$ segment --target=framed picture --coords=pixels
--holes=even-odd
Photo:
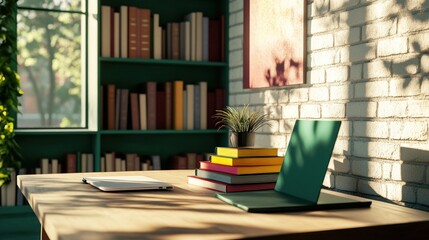
[[[307,4],[306,0],[244,0],[244,45],[243,58],[244,62],[243,85],[244,88],[261,88],[292,85],[305,83],[306,53],[306,10]]]

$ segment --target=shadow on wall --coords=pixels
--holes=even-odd
[[[308,9],[308,30],[307,84],[278,89],[263,89],[258,96],[265,96],[265,108],[279,111],[278,128],[270,130],[264,129],[270,135],[286,135],[289,140],[295,118],[337,118],[337,116],[325,114],[322,105],[328,108],[334,108],[336,103],[344,107],[343,124],[331,165],[335,170],[331,183],[333,187],[339,190],[361,193],[371,197],[379,197],[387,201],[393,201],[410,206],[417,204],[419,209],[429,205],[429,175],[428,161],[415,160],[419,156],[428,155],[426,150],[403,147],[406,138],[394,137],[396,129],[393,124],[403,125],[412,122],[426,119],[414,119],[415,115],[425,117],[424,113],[415,113],[407,100],[424,100],[429,88],[429,33],[425,34],[418,31],[427,29],[429,0],[419,1],[379,1],[364,3],[356,1],[324,1],[310,1]],[[328,99],[316,99],[311,94],[319,87],[329,88]],[[321,47],[319,39],[330,35],[332,39],[331,45]],[[405,106],[404,112],[397,113],[396,104]],[[275,145],[272,139],[268,136],[264,144]],[[345,79],[341,78],[339,70],[346,69]],[[297,113],[288,115],[286,109],[296,109]],[[384,115],[386,105],[394,110]],[[392,149],[380,154],[380,150],[386,146]],[[279,96],[287,95],[286,101]],[[381,126],[386,129],[380,134]],[[345,33],[343,37],[337,36]],[[313,113],[308,113],[309,108]],[[342,185],[341,189],[336,187]]]

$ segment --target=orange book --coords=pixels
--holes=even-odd
[[[183,81],[179,80],[173,82],[173,104],[174,102],[173,109],[173,122],[174,130],[183,130],[183,113],[184,109],[183,96]]]

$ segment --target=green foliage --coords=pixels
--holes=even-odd
[[[272,124],[269,123],[268,114],[264,114],[259,112],[250,112],[248,105],[244,105],[243,108],[235,108],[227,106],[225,110],[216,110],[216,114],[213,117],[217,120],[216,125],[219,129],[224,128],[229,128],[233,132],[254,132],[263,126],[266,125],[270,126]]]
[[[16,55],[17,51],[16,46],[16,4],[17,0],[0,0],[0,85],[0,187],[9,176],[9,168],[19,168],[20,164],[19,160],[20,156],[19,152],[19,148],[14,138],[14,129],[15,115],[18,111],[18,107],[19,103],[18,98],[23,93],[20,87],[20,82],[18,74],[14,69],[16,66]]]

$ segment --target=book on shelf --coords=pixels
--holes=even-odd
[[[25,198],[20,190],[18,190],[17,193],[16,199],[17,197],[16,204],[17,206],[21,206],[24,205],[25,201]],[[27,169],[25,168],[20,168],[18,172],[18,175],[23,175],[27,174]]]
[[[189,61],[191,60],[191,52],[190,47],[191,49],[190,43],[191,45],[190,26],[190,22],[188,21],[182,21],[180,24],[180,57],[182,60]]]
[[[203,37],[203,13],[201,12],[196,12],[196,39],[195,43],[196,47],[196,61],[202,61],[203,59],[203,45],[202,41]]]
[[[183,100],[183,81],[179,80],[173,82],[173,99],[172,97],[173,103],[173,126],[174,130],[183,130],[184,125],[183,124],[183,111],[184,107]]]
[[[101,56],[104,57],[111,57],[111,27],[112,9],[110,6],[102,5],[101,8]]]
[[[127,58],[128,56],[128,6],[124,5],[120,7],[120,56],[123,58]]]
[[[138,10],[138,39],[139,43],[137,44],[138,50],[138,57],[141,58],[150,58],[151,44],[151,19],[150,15],[151,13],[150,9],[140,8]]]
[[[256,147],[237,147],[239,148],[233,147],[216,147],[216,154],[220,156],[230,157],[234,158],[245,157],[267,157],[271,156],[274,157],[278,156],[278,148],[272,148],[266,147],[268,148]]]
[[[198,85],[194,85],[193,98],[194,103],[193,105],[194,109],[193,120],[194,125],[193,129],[200,129],[201,125],[200,120],[200,113],[201,107],[200,109],[201,99],[200,92],[200,88],[199,83]]]
[[[185,16],[185,20],[190,22],[190,60],[192,61],[196,61],[196,28],[197,30],[196,23],[196,12],[191,12]]]
[[[156,13],[154,13],[153,16],[153,22],[152,20],[153,26],[153,58],[156,59],[161,59],[162,57],[162,30],[159,24],[160,15]]]
[[[173,123],[172,125],[173,119],[172,117],[173,113],[172,99],[173,97],[172,82],[166,82],[165,85],[165,115],[166,129],[172,129],[173,127]]]
[[[156,129],[166,129],[166,91],[164,90],[160,90],[156,92]]]
[[[202,34],[202,61],[209,61],[209,18],[207,17],[203,17],[202,21],[203,25]]]
[[[88,172],[87,168],[88,162],[88,157],[86,153],[81,153],[80,156],[80,163],[78,168],[78,172]]]
[[[188,183],[194,185],[222,192],[239,192],[246,191],[269,190],[273,190],[275,186],[275,183],[266,183],[244,184],[228,184],[226,183],[213,180],[201,178],[194,176],[188,176],[187,179],[188,179]]]
[[[200,107],[199,111],[200,115],[200,129],[204,129],[203,130],[207,129],[207,124],[208,114],[207,107],[208,109],[207,94],[207,82],[203,81],[201,81],[200,83],[199,81],[200,103]]]
[[[215,109],[219,110],[221,109],[225,109],[226,105],[226,94],[225,89],[221,88],[217,88],[216,90],[215,88]]]
[[[77,154],[75,153],[68,153],[66,156],[66,172],[69,173],[73,173],[77,172]]]
[[[119,125],[119,129],[124,130],[126,130],[128,127],[128,118],[129,98],[129,90],[127,89],[120,89],[120,94],[119,113],[119,121],[120,121]]]
[[[114,12],[113,16],[114,18],[113,23],[114,21],[113,28],[113,52],[112,56],[116,58],[120,57],[120,17],[120,13],[118,12]]]
[[[176,60],[180,59],[180,23],[176,22],[172,22],[171,25],[171,40],[170,38],[171,46],[171,59]]]
[[[186,96],[185,101],[186,111],[183,113],[186,114],[186,128],[187,130],[191,130],[194,129],[194,110],[195,110],[194,106],[195,90],[194,92],[195,86],[196,85],[190,84],[186,84]]]
[[[278,173],[253,174],[249,175],[237,175],[218,172],[207,170],[199,169],[195,169],[195,176],[196,176],[200,178],[209,179],[230,184],[244,184],[265,183],[269,183],[276,182],[276,181],[278,177]]]
[[[107,116],[107,129],[110,130],[114,130],[116,125],[116,86],[113,84],[108,84],[106,88],[107,94],[106,93],[107,103],[107,112],[106,110]]]
[[[138,18],[137,20],[138,11],[137,7],[129,6],[128,7],[128,57],[131,58],[139,58],[137,50],[138,46],[138,26],[137,28]]]
[[[116,87],[115,102],[115,128],[113,129],[117,130],[120,129],[120,124],[121,104],[121,89],[117,88]]]
[[[152,81],[150,81],[145,83],[145,89],[147,100],[147,129],[150,130],[155,130],[156,128],[156,124],[157,120],[156,116],[157,106],[157,101],[156,103],[157,97],[157,83]]]
[[[138,93],[132,92],[134,93],[130,93],[130,100],[131,118],[131,129],[134,130],[140,130],[140,115],[139,99]]]
[[[226,157],[217,155],[213,155],[212,157],[211,155],[211,162],[217,164],[232,166],[246,166],[277,165],[281,165],[284,157],[279,156],[273,157]]]
[[[138,94],[139,98],[139,108],[140,118],[139,116],[140,122],[140,129],[143,130],[147,130],[147,95],[143,93],[139,93],[141,94]]]
[[[220,172],[239,175],[246,174],[252,174],[271,173],[277,173],[281,170],[281,165],[253,166],[229,166],[217,164],[212,163],[208,161],[204,161],[200,162],[200,169],[206,170],[210,170]]]
[[[215,93],[211,91],[207,92],[207,128],[214,129],[216,128],[215,124],[215,120],[213,117],[216,112],[215,111]]]

